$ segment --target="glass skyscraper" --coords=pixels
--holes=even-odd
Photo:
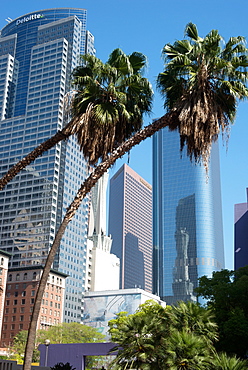
[[[79,62],[79,55],[86,52],[94,53],[94,39],[90,32],[86,31],[86,9],[65,8],[42,10],[30,13],[13,20],[1,30],[0,45],[0,176],[4,175],[9,168],[38,145],[56,133],[66,123],[63,114],[63,106],[66,94],[70,88],[71,71]],[[88,166],[80,152],[75,138],[71,138],[65,142],[61,142],[23,170],[0,194],[0,249],[12,254],[9,267],[26,266],[44,264],[49,250],[67,207],[73,199],[76,191],[88,173]],[[82,292],[84,288],[88,206],[86,198],[73,220],[69,225],[62,241],[53,267],[69,275],[66,282],[64,321],[81,321],[81,310]]]
[[[180,153],[179,132],[172,132],[165,128],[154,135],[153,140],[153,293],[157,294],[169,304],[173,304],[180,300],[193,301],[197,300],[194,289],[197,285],[198,278],[203,275],[212,276],[212,272],[224,268],[224,256],[222,214],[219,161],[219,150],[217,142],[213,144],[208,177],[203,165],[191,163],[184,150]]]

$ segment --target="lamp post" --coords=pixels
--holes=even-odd
[[[48,356],[48,348],[50,344],[50,340],[48,339],[46,339],[45,342],[46,349],[45,354],[45,368],[47,366]]]

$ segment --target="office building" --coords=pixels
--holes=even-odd
[[[42,10],[26,14],[10,22],[1,30],[0,45],[0,176],[4,175],[9,168],[39,144],[56,133],[65,123],[63,107],[66,93],[70,90],[71,71],[79,62],[79,53],[90,52],[94,53],[94,36],[86,30],[86,10],[72,8]],[[79,151],[76,139],[73,137],[51,149],[20,173],[0,194],[0,248],[12,254],[10,261],[10,268],[27,267],[37,265],[43,265],[67,207],[71,203],[78,188],[88,173],[88,167],[82,155]],[[66,300],[64,314],[64,322],[81,321],[81,313],[82,290],[84,286],[85,272],[88,210],[87,199],[85,199],[73,220],[68,226],[52,267],[69,276],[66,282]]]
[[[174,132],[164,129],[154,135],[153,140],[153,246],[153,293],[158,295],[169,304],[175,303],[179,300],[192,301],[198,300],[193,290],[197,285],[198,278],[203,275],[212,276],[212,272],[224,268],[224,258],[222,213],[218,143],[213,144],[208,176],[203,165],[191,163],[184,150],[180,154],[180,142],[178,132]]]
[[[234,209],[234,266],[235,270],[241,267],[248,266],[248,188],[246,189],[247,197],[247,202],[238,204],[235,204]]]
[[[41,266],[30,266],[25,268],[13,268],[9,269],[6,290],[1,339],[1,343],[0,347],[6,348],[12,345],[13,339],[20,330],[28,330],[34,305],[35,299],[43,269]],[[45,329],[50,326],[62,323],[63,315],[65,280],[68,275],[51,270],[43,297],[37,325],[37,329]]]
[[[109,175],[106,172],[98,181],[91,191],[90,208],[87,249],[86,276],[86,291],[98,291],[119,289],[119,282],[120,262],[118,257],[111,253],[110,254],[112,242],[111,237],[106,235],[106,218],[107,212],[106,205],[107,187]]]
[[[140,176],[127,165],[125,163],[110,180],[109,211],[109,233],[112,237],[113,241],[111,251],[114,254],[120,259],[120,289],[139,288],[151,293],[152,291],[152,187]]]

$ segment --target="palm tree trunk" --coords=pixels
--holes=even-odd
[[[77,121],[81,119],[81,116],[73,119],[60,131],[59,131],[53,136],[41,144],[37,147],[25,157],[12,167],[10,169],[0,180],[0,190],[2,190],[18,173],[28,165],[33,162],[36,158],[43,155],[43,153],[47,151],[53,147],[58,143],[63,140],[67,139],[72,133],[71,128]]]
[[[99,164],[87,179],[83,183],[77,193],[73,201],[68,208],[63,220],[56,235],[48,256],[46,262],[40,282],[35,301],[35,303],[29,328],[24,358],[23,370],[31,370],[32,357],[35,346],[35,342],[37,325],[42,299],[52,264],[61,240],[64,234],[67,225],[73,218],[83,199],[90,191],[104,173],[114,164],[117,159],[122,157],[126,153],[133,147],[137,145],[142,141],[151,136],[162,128],[170,124],[171,122],[171,115],[167,114],[148,126],[141,130],[121,145],[111,154],[107,160]]]

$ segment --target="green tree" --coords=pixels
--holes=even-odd
[[[170,324],[171,322],[169,309],[167,309],[152,301],[146,301],[133,315],[128,315],[124,313],[117,314],[117,318],[109,322],[109,331],[112,341],[118,345],[112,351],[118,350],[118,354],[113,362],[114,368],[119,369],[131,368],[140,369],[163,369],[163,360],[165,349],[164,337],[169,336],[171,328]]]
[[[83,343],[102,342],[105,340],[105,336],[97,331],[96,329],[89,326],[84,325],[74,322],[69,323],[64,323],[50,327],[46,330],[38,330],[37,335],[37,343],[44,343],[46,339],[49,339],[51,343]]]
[[[122,313],[118,314],[116,319],[109,321],[111,340],[118,344],[113,350],[118,349],[118,354],[112,364],[113,368],[120,369],[134,368],[137,369],[205,369],[209,364],[209,360],[214,352],[213,342],[210,340],[216,338],[216,327],[215,322],[211,323],[212,317],[212,313],[206,313],[208,310],[193,303],[190,304],[180,303],[179,307],[174,306],[165,308],[154,302],[149,301],[139,307],[135,314],[129,315]],[[213,327],[214,336],[208,333]]]
[[[21,363],[23,362],[25,350],[26,343],[28,334],[28,330],[21,330],[14,338],[13,343],[10,349],[10,355],[9,359],[14,359]],[[39,352],[37,342],[33,353],[32,362],[39,362],[40,354]]]
[[[212,354],[209,347],[206,345],[206,341],[204,336],[195,335],[194,333],[183,330],[181,331],[176,330],[171,333],[169,340],[167,340],[165,363],[170,370],[184,370],[209,369],[209,362]]]
[[[213,312],[209,309],[206,309],[198,304],[191,302],[179,302],[177,306],[173,306],[173,311],[172,309],[173,317],[173,326],[179,331],[183,330],[189,333],[193,333],[196,335],[204,337],[204,338],[210,346],[218,340],[218,329]]]
[[[207,300],[207,305],[213,310],[219,329],[219,340],[216,344],[217,350],[226,352],[230,354],[235,354],[238,356],[243,358],[247,352],[248,348],[248,306],[247,302],[248,290],[248,266],[235,271],[223,270],[218,272],[214,272],[211,278],[204,276],[199,279],[199,286],[196,290],[197,294]]]
[[[242,360],[238,358],[235,356],[230,357],[224,353],[216,353],[211,362],[211,366],[209,368],[213,370],[246,370],[248,365],[247,360]]]

